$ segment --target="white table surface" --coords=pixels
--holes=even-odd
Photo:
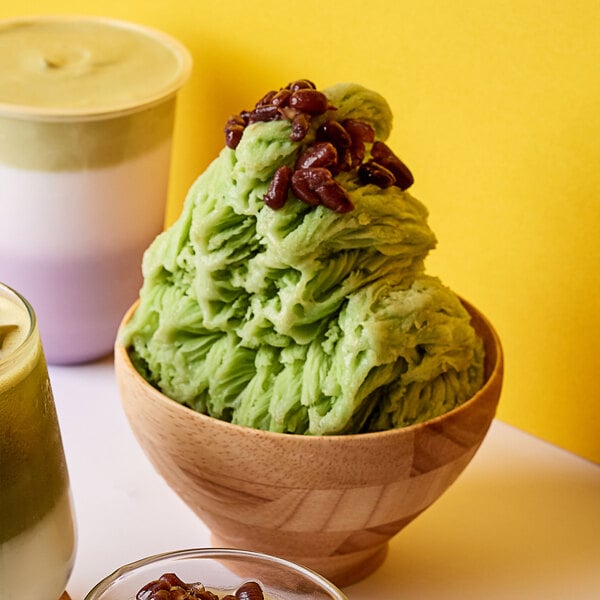
[[[374,575],[344,590],[351,600],[499,600],[600,600],[600,467],[496,420],[477,455],[454,485],[432,506],[392,540],[386,562]],[[73,600],[81,600],[96,582],[121,565],[157,552],[210,545],[207,528],[157,475],[137,445],[121,409],[111,357],[88,365],[49,367],[71,479],[78,524],[78,550],[75,566],[67,589]]]

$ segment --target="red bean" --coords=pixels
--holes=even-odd
[[[333,180],[317,190],[321,203],[325,207],[338,213],[345,213],[353,210],[354,207],[345,189],[336,181]]]
[[[395,184],[396,180],[393,173],[385,167],[374,161],[369,161],[359,166],[358,173],[359,178],[363,184],[374,184],[382,188],[386,188]]]
[[[245,127],[241,125],[231,125],[225,129],[225,142],[227,147],[234,149],[238,146],[243,134]]]
[[[287,87],[289,89],[293,92],[300,89],[316,89],[315,84],[311,81],[307,79],[301,79],[290,83]]]
[[[314,206],[320,204],[336,212],[347,212],[354,208],[345,190],[333,177],[332,173],[326,168],[314,167],[316,168],[299,169],[295,171],[292,176],[291,185],[292,189],[298,198],[310,205]]]
[[[322,140],[331,142],[339,152],[349,148],[352,142],[352,140],[349,134],[343,126],[338,121],[330,120],[321,125],[317,130],[316,134],[317,140]]]
[[[185,588],[189,586],[181,580],[175,573],[164,573],[159,579],[159,581],[165,582],[172,586],[177,586]]]
[[[237,125],[244,126],[248,123],[242,118],[242,116],[238,114],[239,115],[233,115],[227,120],[226,124],[226,128],[232,126]]]
[[[293,117],[292,124],[292,130],[289,138],[293,141],[301,141],[305,137],[307,133],[310,128],[311,122],[310,116],[304,113],[298,113]]]
[[[341,171],[350,171],[352,167],[352,163],[353,159],[350,149],[346,149],[338,152],[338,161],[334,168],[331,169],[334,174],[336,174]]]
[[[349,151],[349,170],[353,169],[359,166],[363,161],[366,153],[365,144],[361,141],[353,141]]]
[[[275,210],[282,208],[286,202],[292,171],[289,166],[280,166],[277,170],[269,185],[268,190],[263,199],[266,205]]]
[[[147,584],[137,593],[136,599],[149,600],[219,600],[219,596],[208,590],[199,582],[187,584],[182,581],[174,574],[165,574],[158,579]],[[222,597],[221,600],[265,600],[261,586],[257,583],[253,581],[248,581],[240,586],[234,595],[228,594]]]
[[[414,177],[409,169],[394,153],[383,141],[375,141],[371,149],[371,155],[377,162],[392,172],[395,178],[395,185],[399,187],[403,190],[408,189],[414,182]]]
[[[338,154],[334,145],[328,142],[319,142],[306,149],[300,156],[296,162],[295,169],[304,169],[312,167],[329,167],[335,165],[338,159]]]
[[[150,582],[138,591],[136,598],[138,600],[149,600],[154,598],[154,594],[161,590],[166,590],[170,589],[170,585],[166,582],[159,579]]]
[[[194,596],[187,590],[179,586],[175,586],[170,589],[169,596],[169,600],[188,600]]]
[[[270,103],[274,105],[279,107],[281,106],[285,106],[288,102],[291,95],[291,91],[287,89],[282,89],[273,96]]]
[[[364,121],[356,119],[345,119],[342,123],[352,140],[350,148],[351,154],[350,169],[357,167],[361,164],[365,156],[365,143],[373,142],[375,134],[373,127],[368,123]]]
[[[270,104],[267,104],[258,106],[250,113],[249,122],[250,123],[267,121],[271,121],[281,119],[281,115],[277,106]]]
[[[323,93],[313,89],[298,89],[291,94],[289,101],[289,106],[303,112],[313,115],[323,114],[328,109],[329,105],[328,99]]]
[[[272,104],[272,100],[275,95],[276,95],[276,91],[273,90],[268,92],[257,102],[255,106],[261,106],[267,104]]]
[[[356,119],[346,119],[342,121],[342,125],[347,132],[351,136],[352,140],[365,142],[368,143],[372,143],[375,138],[375,133],[373,127],[368,123],[364,121]]]
[[[248,581],[240,586],[235,593],[235,597],[239,600],[264,600],[264,595],[262,589],[259,584],[253,581]]]
[[[294,193],[299,199],[312,206],[316,206],[320,203],[320,199],[315,190],[320,186],[322,186],[327,179],[331,177],[331,173],[326,168],[315,168],[311,169],[303,169],[294,171],[291,180],[291,187]]]

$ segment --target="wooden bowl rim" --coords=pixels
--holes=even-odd
[[[179,412],[183,418],[194,419],[206,425],[225,429],[232,433],[236,431],[241,435],[257,438],[263,438],[300,444],[350,444],[359,439],[363,443],[377,443],[387,438],[403,435],[414,434],[423,429],[436,426],[451,417],[466,411],[482,397],[494,389],[499,389],[503,378],[504,358],[501,342],[496,331],[488,319],[472,304],[460,297],[460,301],[470,314],[472,319],[478,321],[477,329],[484,342],[486,349],[486,380],[482,387],[469,399],[457,407],[429,420],[399,428],[382,431],[351,434],[335,434],[319,436],[313,435],[302,435],[268,431],[235,424],[200,413],[174,400],[149,383],[135,368],[124,345],[120,343],[122,329],[131,318],[139,303],[139,299],[130,306],[120,324],[114,347],[114,357],[115,363],[119,362],[133,377],[136,384],[143,388],[168,411]],[[127,399],[122,398],[122,404]]]

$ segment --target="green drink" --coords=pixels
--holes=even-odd
[[[30,305],[13,290],[0,284],[0,599],[5,600],[54,600],[59,598],[65,588],[75,555],[75,533],[68,475],[59,427],[45,360],[34,313]]]

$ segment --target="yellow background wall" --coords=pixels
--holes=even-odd
[[[304,0],[300,2],[229,0],[91,0],[0,0],[0,17],[44,13],[102,14],[160,27],[189,46],[195,61],[193,76],[180,95],[176,128],[168,222],[176,218],[189,185],[223,145],[222,127],[228,116],[252,105],[264,92],[300,77],[312,78],[320,88],[338,81],[355,81],[384,93],[396,114],[391,146],[408,163],[417,179],[412,191],[428,205],[439,243],[428,262],[428,269],[485,312],[497,328],[506,352],[506,377],[499,418],[600,463],[600,300],[598,280],[600,261],[600,3],[596,0],[455,0],[369,0]]]

